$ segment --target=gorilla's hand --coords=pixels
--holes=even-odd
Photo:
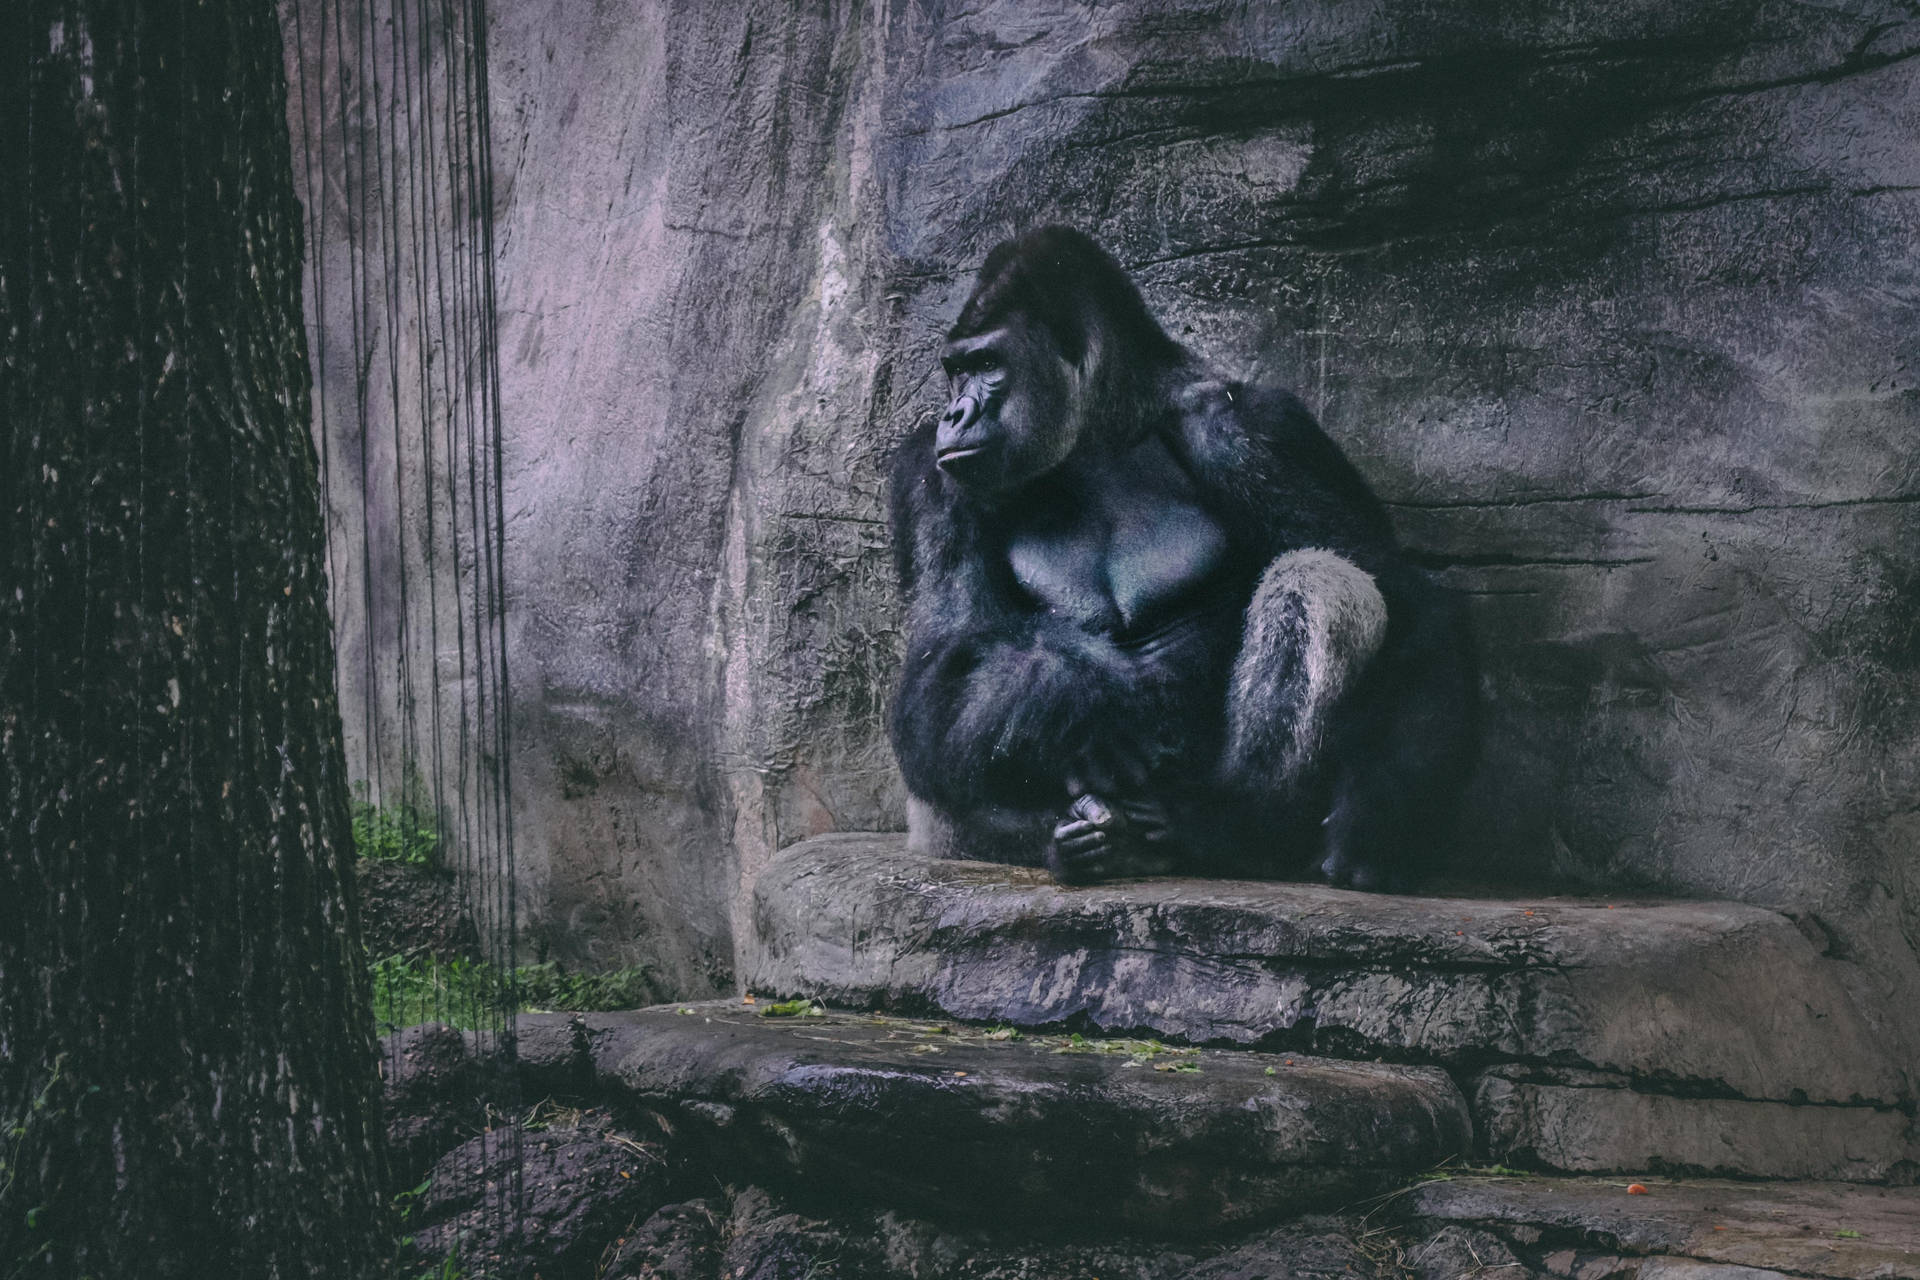
[[[1176,864],[1167,815],[1160,802],[1143,799],[1111,803],[1087,792],[1075,798],[1066,816],[1056,827],[1043,859],[1048,870],[1061,884],[1082,884],[1114,878],[1165,874]]]

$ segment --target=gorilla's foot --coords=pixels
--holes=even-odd
[[[1336,802],[1332,812],[1322,821],[1325,854],[1319,865],[1320,873],[1335,887],[1398,894],[1413,892],[1417,883],[1406,855],[1409,849],[1417,847],[1416,833],[1402,825],[1361,820],[1369,815],[1394,811],[1392,805],[1382,802],[1366,807],[1349,797]]]
[[[1062,884],[1085,884],[1111,879],[1168,874],[1176,862],[1166,812],[1160,802],[1148,800],[1110,802],[1090,793],[1075,798],[1065,819],[1056,826],[1044,856],[1044,866]]]
[[[1358,856],[1346,847],[1336,847],[1326,854],[1319,866],[1320,872],[1331,886],[1367,891],[1397,894],[1407,893],[1415,887],[1415,879],[1402,867],[1384,859]]]

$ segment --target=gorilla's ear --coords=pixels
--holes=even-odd
[[[1110,411],[1116,371],[1109,366],[1119,347],[1095,317],[1091,322],[1084,320],[1078,327],[1080,335],[1078,359],[1072,358],[1062,350],[1061,358],[1066,367],[1074,406],[1085,427]]]

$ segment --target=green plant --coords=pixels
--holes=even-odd
[[[824,1016],[824,1009],[812,1000],[803,998],[784,1002],[778,1002],[760,1006],[759,1015],[763,1017],[789,1017]]]
[[[392,1198],[392,1202],[396,1217],[399,1222],[404,1223],[410,1219],[421,1198],[432,1184],[430,1178],[407,1190],[396,1193]]]
[[[417,773],[409,769],[400,789],[400,798],[391,804],[377,804],[369,798],[369,785],[362,781],[354,785],[355,797],[351,804],[351,827],[355,849],[361,858],[420,866],[433,865],[439,850],[440,835],[432,804],[426,799]]]
[[[596,974],[570,974],[555,963],[522,966],[506,974],[495,966],[458,957],[446,961],[426,954],[393,955],[370,962],[376,1024],[381,1034],[426,1021],[439,1021],[464,1030],[492,1026],[505,1011],[599,1011],[644,1006],[658,1000],[650,970],[637,967]]]
[[[644,967],[633,967],[598,973],[570,973],[555,961],[518,967],[514,972],[514,984],[521,1007],[526,1010],[553,1011],[601,1011],[641,1007],[659,1002],[660,993],[650,970]]]

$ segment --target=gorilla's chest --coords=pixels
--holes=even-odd
[[[1224,530],[1195,499],[1188,481],[1156,445],[1121,466],[1077,478],[1046,493],[1010,532],[1007,557],[1016,580],[1039,606],[1091,629],[1110,632],[1123,639],[1158,631],[1198,610],[1227,563],[1230,543]]]

